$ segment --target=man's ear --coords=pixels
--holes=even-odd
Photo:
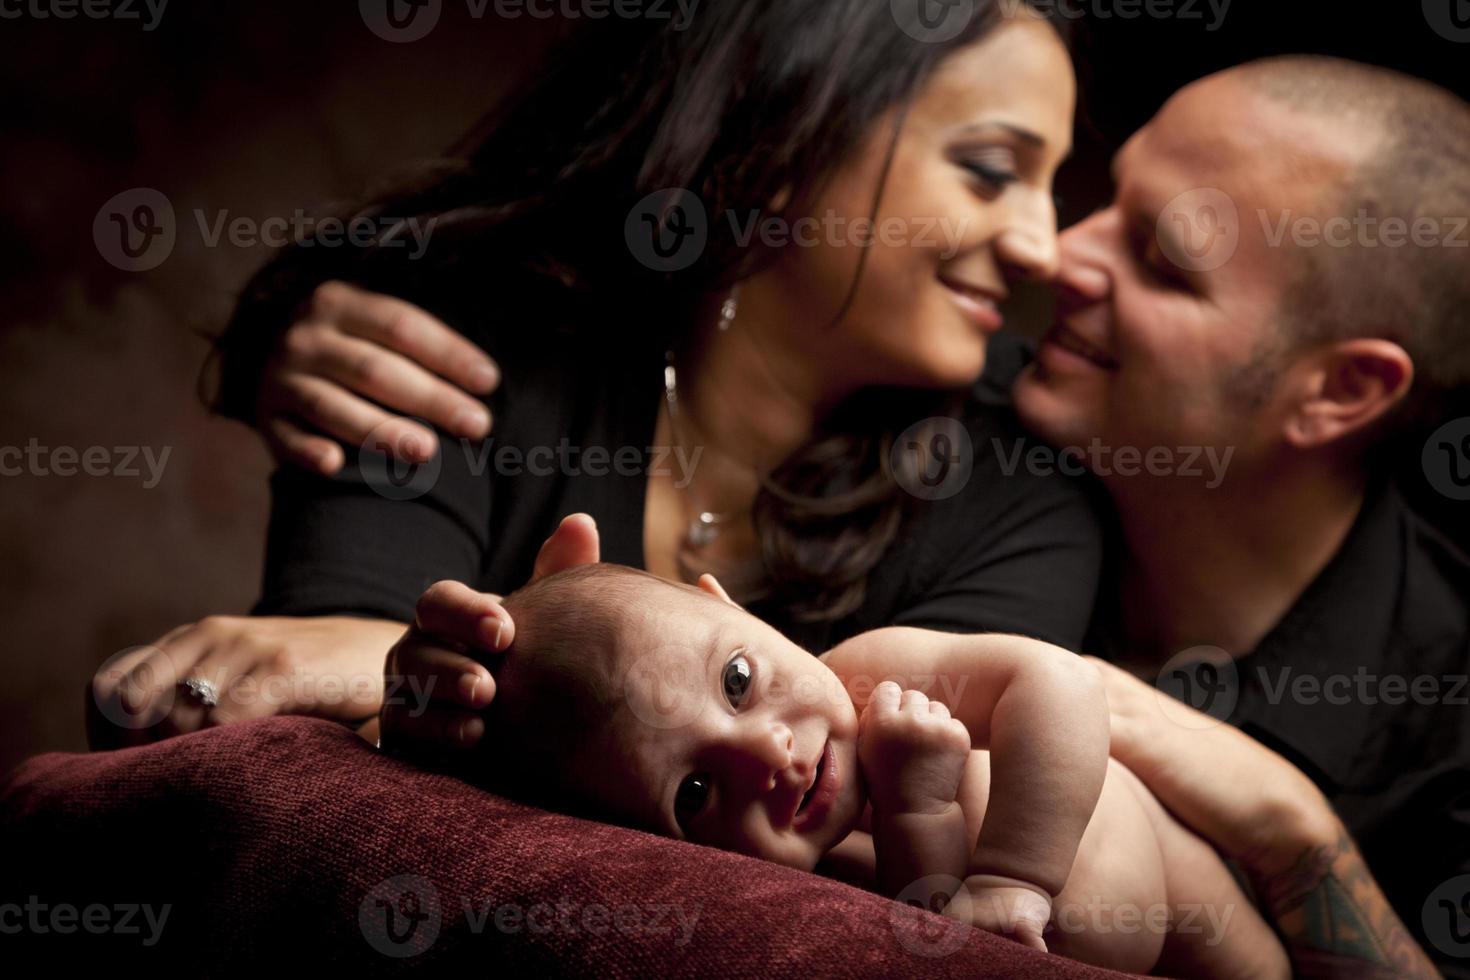
[[[744,608],[733,601],[714,576],[709,573],[703,573],[696,582],[698,588],[722,600],[728,604],[738,609]]]
[[[1402,347],[1391,341],[1375,338],[1359,338],[1331,344],[1315,355],[1305,374],[1307,389],[1286,419],[1284,434],[1289,444],[1300,449],[1316,448],[1363,432],[1382,419],[1403,401],[1412,386],[1415,371],[1412,359]]]

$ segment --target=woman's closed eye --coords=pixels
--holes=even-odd
[[[1015,154],[1007,149],[997,148],[993,150],[968,153],[956,158],[954,163],[978,179],[984,192],[989,193],[998,193],[1020,179],[1016,169],[1017,163]]]

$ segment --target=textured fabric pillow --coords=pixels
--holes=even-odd
[[[530,975],[668,976],[1119,977],[1040,953],[840,883],[741,856],[535,810],[384,756],[344,728],[322,720],[279,718],[206,731],[116,753],[38,755],[11,772],[0,795],[4,863],[0,865],[0,948],[32,945],[52,963],[95,957],[114,969],[148,965],[218,974],[330,964],[361,976],[429,967]]]

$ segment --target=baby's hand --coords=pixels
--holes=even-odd
[[[1052,914],[1052,900],[1042,888],[1018,880],[991,875],[971,875],[945,908],[944,915],[1044,952],[1048,949],[1042,935]]]
[[[897,684],[888,680],[878,685],[859,719],[859,756],[873,809],[886,814],[935,812],[954,803],[971,747],[971,739],[965,725],[952,717],[944,703],[932,701],[916,690],[901,690]]]

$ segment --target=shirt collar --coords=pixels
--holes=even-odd
[[[1241,695],[1233,720],[1240,728],[1287,755],[1321,783],[1324,777],[1339,788],[1351,785],[1356,762],[1368,732],[1376,698],[1362,696],[1365,683],[1371,692],[1391,666],[1391,639],[1402,586],[1406,558],[1403,525],[1405,506],[1392,485],[1377,488],[1368,496],[1342,547],[1279,623],[1264,638],[1253,653],[1238,662]]]

